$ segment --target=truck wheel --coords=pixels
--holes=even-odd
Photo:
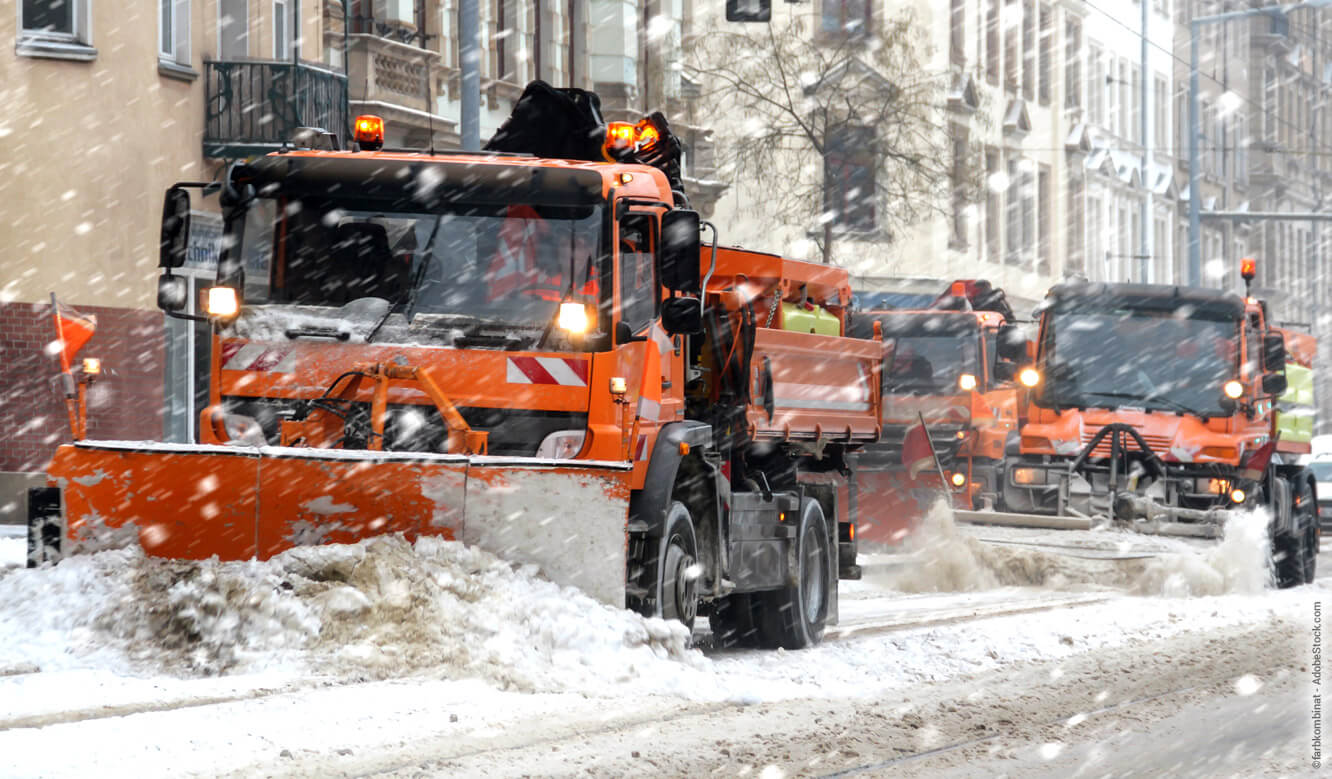
[[[649,566],[647,581],[655,583],[653,615],[669,620],[676,619],[692,630],[697,611],[698,597],[697,542],[691,515],[683,503],[674,500],[668,510],[663,534],[660,538],[656,556]]]
[[[1276,579],[1279,588],[1289,588],[1314,581],[1318,548],[1316,522],[1316,511],[1313,501],[1313,491],[1308,481],[1302,481],[1296,488],[1294,512],[1295,533],[1278,535],[1273,541],[1273,545]]]
[[[796,583],[780,590],[757,593],[753,596],[760,600],[761,638],[764,646],[799,649],[816,645],[822,638],[826,625],[830,601],[829,553],[826,520],[817,500],[807,499],[803,502],[797,536],[796,559],[799,569],[793,572]]]
[[[756,647],[760,644],[755,614],[759,604],[748,594],[742,593],[715,600],[708,620],[714,637],[714,645],[719,648],[746,647]]]
[[[1293,535],[1282,534],[1273,540],[1274,562],[1277,586],[1282,589],[1294,587],[1306,581],[1305,567],[1306,559],[1304,533]]]
[[[1314,489],[1309,481],[1305,480],[1300,483],[1295,500],[1296,504],[1295,508],[1297,533],[1301,536],[1302,542],[1300,548],[1302,563],[1302,583],[1312,583],[1315,577],[1320,540],[1320,533]]]

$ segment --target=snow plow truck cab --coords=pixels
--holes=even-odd
[[[1296,459],[1309,451],[1309,436],[1284,434],[1277,402],[1288,391],[1286,334],[1270,323],[1265,303],[1222,290],[1159,285],[1074,282],[1053,286],[1042,305],[1033,359],[1018,372],[1024,390],[1019,437],[1008,449],[1001,512],[961,512],[958,519],[988,524],[1082,530],[1108,525],[1141,533],[1217,539],[1239,512],[1262,508],[1268,512],[1278,582],[1284,587],[1312,580],[1319,541],[1315,480]]]
[[[1000,477],[1005,440],[1016,432],[1017,393],[1009,363],[997,359],[999,335],[1014,319],[1003,292],[980,280],[956,280],[928,306],[918,310],[870,310],[853,313],[853,335],[872,339],[877,328],[883,339],[883,437],[857,454],[853,483],[858,504],[875,508],[863,511],[858,536],[863,542],[894,545],[900,543],[928,512],[945,489],[955,508],[971,509],[996,503],[1001,488]],[[903,460],[903,446],[908,428],[923,423],[943,472],[931,466],[913,476]]]
[[[220,186],[226,246],[208,304],[211,345],[208,407],[200,414],[200,440],[191,444],[76,442],[59,447],[30,517],[30,565],[113,545],[137,542],[148,554],[176,558],[264,559],[299,545],[354,542],[381,533],[442,536],[481,546],[613,604],[692,625],[701,609],[722,642],[798,648],[814,644],[837,615],[837,574],[855,569],[845,455],[879,435],[878,343],[845,337],[846,273],[764,254],[702,242],[699,214],[689,209],[679,174],[680,147],[660,113],[633,124],[603,123],[595,95],[533,82],[483,154],[382,150],[382,123],[370,116],[356,122],[359,150],[293,148],[231,167]],[[159,303],[170,315],[184,316],[180,280],[192,184],[170,188],[164,205]],[[787,329],[773,314],[794,305]]]

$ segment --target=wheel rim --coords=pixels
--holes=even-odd
[[[671,599],[675,617],[688,625],[696,617],[697,601],[697,586],[695,578],[689,575],[689,570],[696,562],[694,558],[684,547],[684,539],[678,535],[673,535],[670,540],[666,560],[666,569],[670,574],[673,585],[670,592],[664,592],[663,596]]]
[[[806,557],[801,573],[806,623],[815,624],[822,615],[825,582],[824,559],[821,540],[815,532],[807,529],[806,534],[811,543],[806,546]]]

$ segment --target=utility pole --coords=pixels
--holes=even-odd
[[[465,151],[480,151],[480,78],[479,69],[480,59],[479,36],[479,0],[460,0],[459,13],[459,30],[460,44],[459,53],[461,77],[461,102],[460,131],[462,147]]]
[[[1199,30],[1201,19],[1190,20],[1190,53],[1188,119],[1189,123],[1189,200],[1187,285],[1195,287],[1201,285],[1200,204],[1199,135]]]
[[[1140,36],[1141,50],[1140,105],[1142,154],[1141,179],[1144,188],[1139,252],[1140,256],[1140,281],[1147,283],[1155,281],[1151,270],[1153,262],[1153,224],[1152,182],[1150,174],[1151,140],[1149,133],[1149,85],[1154,81],[1149,66],[1149,0],[1140,0],[1141,16],[1141,32]]]

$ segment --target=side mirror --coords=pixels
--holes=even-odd
[[[996,380],[1000,382],[1012,382],[1016,380],[1018,369],[1018,363],[1010,361],[998,361],[994,366],[993,374]]]
[[[673,209],[662,216],[660,262],[661,285],[673,291],[689,294],[700,294],[701,259],[700,232],[701,219],[697,212],[685,209]]]
[[[177,312],[182,311],[187,307],[188,285],[186,277],[167,275],[162,275],[158,280],[157,303],[158,307],[165,311]]]
[[[1283,372],[1287,361],[1287,354],[1285,346],[1285,339],[1283,333],[1269,333],[1263,336],[1262,343],[1263,352],[1262,363],[1264,370],[1271,372]]]
[[[697,298],[679,297],[673,297],[665,300],[662,305],[661,312],[661,323],[664,330],[670,335],[685,334],[695,334],[702,331],[702,315],[700,302]]]
[[[160,268],[175,268],[183,266],[186,259],[190,222],[190,213],[191,207],[189,194],[183,187],[173,187],[167,190],[163,207],[160,238]]]
[[[1261,385],[1263,393],[1267,395],[1281,395],[1287,390],[1288,382],[1286,375],[1283,373],[1269,373],[1263,375]]]
[[[996,343],[997,358],[1002,361],[1021,362],[1027,358],[1027,339],[1025,331],[1020,326],[1012,324],[1005,324],[1000,327],[997,334]]]

